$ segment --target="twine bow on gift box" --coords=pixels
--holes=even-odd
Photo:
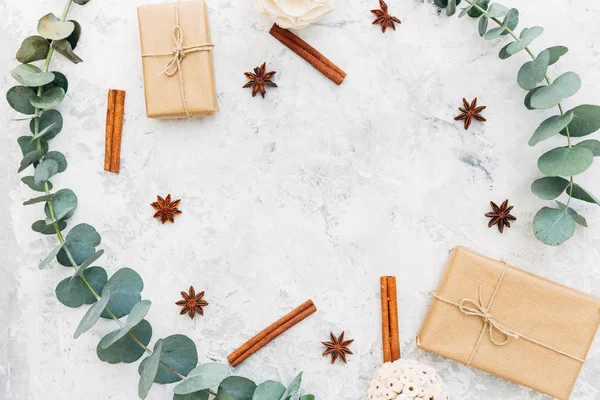
[[[180,24],[180,16],[179,7],[180,1],[177,1],[177,5],[175,10],[176,18],[176,23],[172,30],[172,37],[175,46],[171,52],[161,53],[143,54],[142,57],[150,57],[173,56],[166,65],[165,69],[158,74],[158,76],[163,75],[170,78],[178,74],[182,102],[185,112],[189,119],[192,119],[192,115],[189,111],[186,93],[185,90],[185,83],[182,68],[182,61],[188,54],[203,51],[211,51],[214,46],[212,43],[208,43],[189,46],[184,46],[184,32]]]
[[[507,328],[496,320],[491,312],[491,310],[495,297],[508,270],[508,265],[504,262],[505,266],[503,272],[498,282],[495,287],[491,297],[489,303],[485,305],[482,294],[481,286],[479,286],[478,295],[478,299],[463,298],[457,303],[435,294],[432,295],[436,299],[456,307],[465,315],[479,318],[483,321],[483,326],[474,347],[466,364],[468,367],[471,363],[487,330],[491,342],[497,346],[504,346],[509,342],[511,338],[516,340],[523,339],[540,346],[580,362],[584,364],[585,360],[560,350],[517,332]],[[497,340],[498,333],[503,336],[503,340]]]

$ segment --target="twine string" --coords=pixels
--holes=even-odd
[[[483,325],[474,347],[466,364],[468,366],[471,364],[485,334],[487,332],[491,342],[496,346],[504,346],[509,343],[510,339],[518,340],[523,339],[542,347],[580,362],[584,364],[585,360],[543,343],[506,327],[496,320],[491,311],[493,303],[500,287],[508,270],[508,265],[504,262],[505,266],[503,272],[498,281],[487,305],[483,301],[482,289],[480,284],[478,291],[478,298],[475,300],[468,298],[463,298],[458,302],[454,302],[436,294],[432,294],[434,298],[443,302],[454,306],[458,308],[460,312],[467,316],[476,317],[482,319]],[[501,340],[497,339],[500,334]]]

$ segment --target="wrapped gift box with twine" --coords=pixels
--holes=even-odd
[[[215,84],[213,58],[207,9],[204,1],[180,2],[139,6],[138,12],[147,116],[151,118],[192,118],[210,115],[218,111]]]
[[[417,344],[421,348],[505,378],[562,400],[569,398],[600,324],[600,299],[550,281],[461,247],[456,247],[452,252],[442,280],[435,292],[417,339]]]

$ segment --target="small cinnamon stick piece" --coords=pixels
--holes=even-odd
[[[110,89],[108,95],[108,99],[106,123],[106,134],[105,153],[104,170],[117,173],[120,171],[120,154],[124,114],[125,98],[126,92],[121,90]]]
[[[398,314],[396,278],[389,276],[385,276],[380,278],[381,288],[382,325],[382,336],[384,363],[396,361],[401,358],[400,349]]]
[[[346,77],[346,73],[315,49],[290,31],[282,28],[275,24],[274,24],[269,33],[309,63],[328,78],[338,85],[342,83]]]
[[[249,340],[228,356],[229,363],[234,367],[238,365],[283,333],[317,311],[316,307],[312,300],[308,300],[300,306],[289,313],[271,325]]]

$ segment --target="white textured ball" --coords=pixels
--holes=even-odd
[[[448,400],[449,396],[446,385],[432,368],[413,360],[406,360],[402,359],[391,363],[385,363],[376,373],[367,392],[366,399],[369,400]]]
[[[288,29],[300,29],[306,27],[312,23],[318,21],[326,14],[333,10],[334,6],[335,0],[255,0],[257,7],[273,21],[283,28]]]

